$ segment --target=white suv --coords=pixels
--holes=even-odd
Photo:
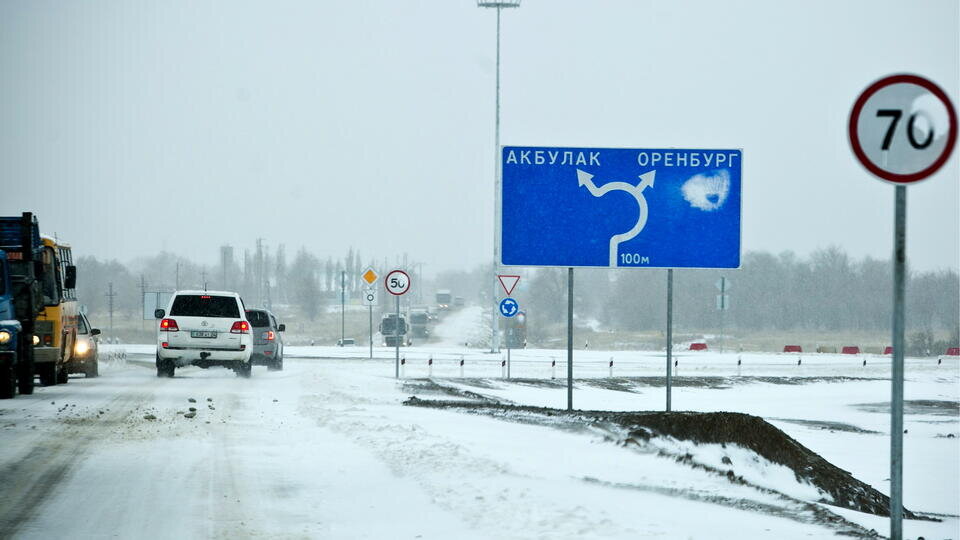
[[[240,376],[249,378],[252,372],[250,360],[253,346],[251,326],[246,317],[242,300],[238,293],[219,291],[177,291],[172,297],[166,310],[157,309],[154,316],[159,319],[156,364],[158,377],[173,377],[176,368],[191,365],[204,368],[219,366],[231,368]]]

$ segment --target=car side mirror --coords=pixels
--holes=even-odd
[[[101,334],[101,330],[96,328],[92,328],[90,332],[91,336],[96,336]]]
[[[165,315],[165,310],[161,309],[157,309],[154,311],[154,315],[156,319],[162,319]]]
[[[284,332],[285,330],[285,324],[279,324],[278,327],[278,331],[280,332]]]
[[[64,287],[67,289],[74,289],[76,285],[77,274],[76,270],[76,266],[72,265],[68,265],[65,270],[65,274]]]

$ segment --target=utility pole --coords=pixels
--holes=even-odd
[[[176,267],[176,279],[175,277],[176,290],[180,291],[180,267],[181,263],[177,260]]]
[[[203,287],[203,290],[206,291],[207,289],[207,282],[206,277],[207,273],[205,269],[204,268],[201,272],[201,279]]]
[[[502,8],[518,8],[521,0],[477,0],[477,6],[485,8],[496,8],[497,17],[496,32],[496,79],[495,108],[495,176],[494,186],[495,196],[495,210],[493,248],[493,277],[492,281],[493,293],[490,303],[491,317],[491,329],[492,333],[491,350],[495,353],[499,352],[499,320],[496,307],[499,294],[497,275],[499,271],[499,244],[500,238],[502,202],[500,198],[500,178],[501,174],[500,137],[500,54],[501,14]]]
[[[256,260],[257,297],[259,307],[264,305],[263,298],[263,261],[262,238],[257,238],[256,245],[257,245]]]
[[[141,314],[145,310],[145,300],[146,284],[145,279],[142,273],[140,276],[141,300]],[[140,320],[141,318],[141,330],[144,331],[144,317],[141,315]]]
[[[111,337],[114,337],[114,325],[113,321],[114,317],[114,298],[116,294],[113,289],[113,282],[109,282],[108,287],[108,293],[104,296],[108,296],[108,305],[109,315],[110,333]]]

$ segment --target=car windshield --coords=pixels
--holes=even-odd
[[[247,319],[253,327],[266,327],[270,326],[268,314],[265,311],[249,310],[245,312]]]
[[[239,318],[239,311],[236,299],[231,296],[199,295],[177,295],[170,310],[170,316],[185,316],[231,318]]]
[[[77,332],[81,334],[88,334],[88,326],[87,321],[85,316],[79,316],[78,319],[78,327]]]

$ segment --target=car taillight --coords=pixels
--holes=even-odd
[[[168,342],[162,342],[161,344],[162,348],[167,349],[169,346]]]
[[[232,326],[230,332],[237,334],[248,334],[250,329],[249,322],[240,320],[242,321],[235,321]]]
[[[52,346],[52,335],[47,334],[43,336],[43,339],[44,345],[48,346]]]
[[[267,331],[262,334],[262,338],[268,341],[273,341],[275,338],[275,333],[272,331]]]
[[[177,322],[173,319],[166,318],[161,320],[160,325],[160,331],[175,332],[179,331]]]

